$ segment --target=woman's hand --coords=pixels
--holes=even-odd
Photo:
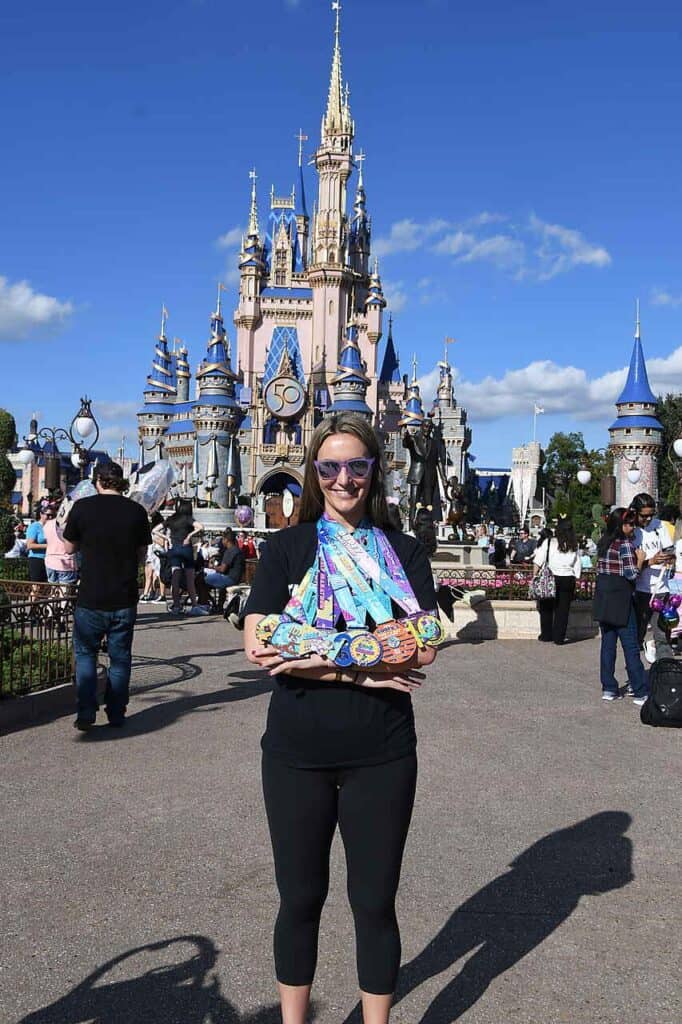
[[[386,688],[394,689],[401,692],[412,693],[420,688],[425,675],[412,669],[401,671],[397,665],[391,675],[384,673],[377,675],[359,672],[354,683],[360,687],[373,689]]]
[[[275,647],[261,647],[253,648],[249,653],[249,660],[269,670],[270,675],[276,675],[285,667],[291,675],[301,671],[313,669],[335,672],[338,667],[322,656],[315,654],[305,657],[290,659],[285,659]]]

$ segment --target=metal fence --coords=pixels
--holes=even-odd
[[[500,569],[481,566],[441,567],[436,565],[433,572],[441,585],[447,585],[464,590],[485,590],[489,600],[529,600],[529,584],[533,574],[533,567],[511,567]],[[596,575],[594,571],[583,572],[576,584],[575,600],[592,600]]]
[[[73,650],[72,635],[75,588],[45,584],[34,584],[24,581],[0,579],[0,699],[45,689],[73,679]]]

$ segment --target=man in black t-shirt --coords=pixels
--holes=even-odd
[[[207,587],[219,589],[220,597],[218,606],[220,610],[224,601],[224,592],[227,588],[237,586],[243,579],[245,568],[245,557],[235,540],[234,531],[230,528],[226,528],[223,534],[216,559],[216,568],[205,572],[204,577]]]
[[[132,644],[138,597],[138,565],[144,562],[151,536],[147,515],[142,506],[121,495],[126,486],[121,467],[114,463],[98,468],[96,481],[97,495],[77,501],[69,514],[64,531],[66,546],[71,552],[80,551],[82,557],[80,586],[74,613],[74,646],[76,666],[77,707],[76,728],[86,731],[94,725],[97,711],[97,657],[102,640],[106,637],[110,663],[105,696],[106,711],[110,726],[123,726],[128,701]]]

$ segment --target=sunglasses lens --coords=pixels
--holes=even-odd
[[[341,466],[337,461],[325,460],[316,463],[319,475],[323,480],[330,480],[339,476]]]
[[[369,472],[371,463],[368,459],[358,458],[349,461],[347,465],[349,474],[353,477],[359,479],[365,479]]]

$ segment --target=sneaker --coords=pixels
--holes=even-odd
[[[649,698],[646,696],[639,697],[634,697],[632,701],[633,705],[640,707],[644,705]]]
[[[634,691],[631,684],[629,682],[625,688],[624,695],[630,697],[634,697]]]
[[[166,597],[159,594],[152,599],[152,603],[159,604],[166,604],[167,602]]]
[[[150,603],[152,600],[152,596],[143,594],[139,599],[140,604],[141,603]]]
[[[235,612],[231,612],[227,617],[227,619],[234,628],[240,631],[244,630],[244,623],[242,619]]]
[[[179,615],[183,614],[183,608],[179,605],[172,604],[168,609],[169,614]]]
[[[645,642],[643,650],[646,661],[650,664],[654,664],[656,660],[656,645],[654,639],[649,639]]]
[[[113,716],[108,718],[108,725],[113,728],[120,728],[124,726],[125,722],[125,716],[121,715],[122,716]]]
[[[621,694],[619,692],[607,691],[602,691],[602,700],[611,702],[623,699]]]

